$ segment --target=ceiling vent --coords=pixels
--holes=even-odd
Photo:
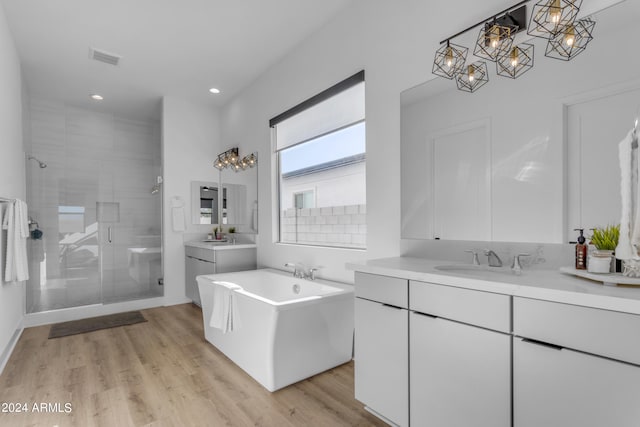
[[[94,60],[112,65],[117,66],[122,57],[118,55],[114,54],[101,50],[93,48],[90,48],[90,58]]]

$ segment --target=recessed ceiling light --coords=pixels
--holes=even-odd
[[[99,101],[104,99],[103,96],[102,96],[98,94],[93,94],[89,96],[94,100]]]
[[[219,94],[220,92],[220,90],[216,88],[210,88],[209,91],[210,92],[213,94]]]

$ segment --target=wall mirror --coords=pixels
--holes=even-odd
[[[639,55],[627,54],[635,51],[635,22],[640,14],[640,2],[625,1],[593,14],[596,25],[593,39],[585,51],[568,62],[544,57],[546,41],[540,38],[529,41],[535,45],[535,63],[532,69],[515,80],[495,75],[495,63],[488,62],[490,82],[473,94],[457,90],[454,81],[437,78],[403,92],[401,98],[401,227],[403,238],[560,243],[575,240],[574,228],[589,228],[620,222],[620,182],[618,144],[631,129],[640,111]]]
[[[257,222],[258,196],[257,192],[258,184],[257,166],[236,172],[231,169],[224,169],[218,172],[218,182],[191,181],[191,224],[204,224],[216,226],[221,222],[225,230],[232,226],[236,228],[236,232],[253,233],[258,231]]]

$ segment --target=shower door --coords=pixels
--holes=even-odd
[[[155,180],[159,176],[160,152],[159,139],[154,139],[158,134],[151,129],[135,122],[116,119],[117,123],[114,141],[115,148],[109,169],[111,176],[113,192],[111,200],[98,205],[98,219],[100,232],[101,252],[100,269],[102,276],[102,288],[103,302],[108,303],[163,295],[161,257],[161,193],[152,194],[151,190]],[[140,143],[135,145],[130,144],[132,133]]]
[[[107,303],[163,295],[162,287],[157,283],[161,276],[161,194],[152,195],[150,190],[161,171],[159,127],[157,123],[132,120],[70,107],[57,103],[32,99],[30,109],[30,142],[26,147],[29,153],[48,165],[44,168],[34,161],[27,160],[27,202],[33,223],[31,228],[43,231],[40,239],[28,239],[30,278],[27,284],[27,312],[31,313],[86,305]]]

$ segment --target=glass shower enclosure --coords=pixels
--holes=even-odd
[[[161,173],[161,151],[159,122],[135,120],[76,108],[57,103],[32,99],[30,103],[29,136],[27,163],[27,197],[32,233],[28,243],[30,279],[27,283],[26,312],[31,313],[95,304],[102,304],[162,296],[161,205],[161,192],[156,191]]]

